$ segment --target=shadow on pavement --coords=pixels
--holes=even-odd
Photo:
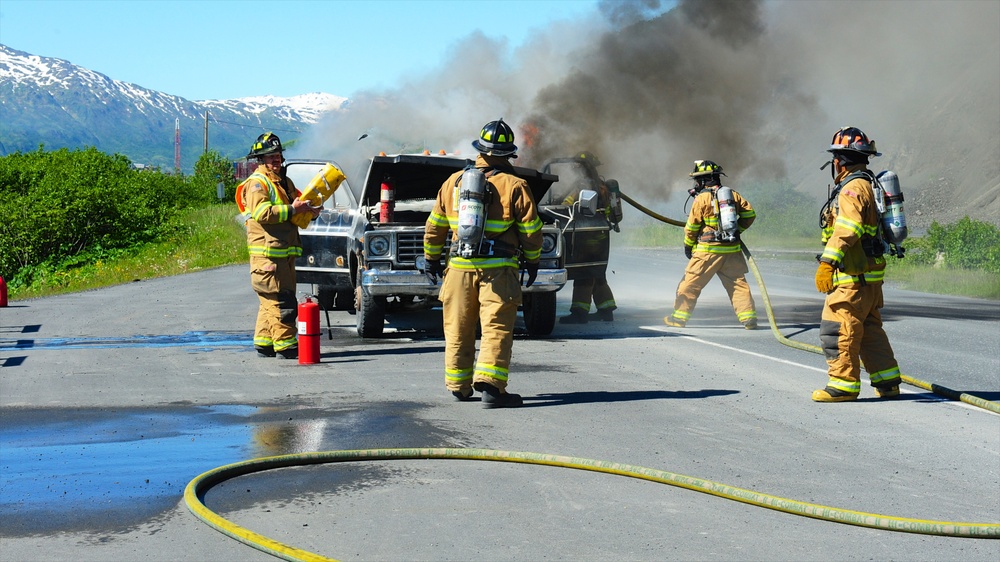
[[[675,399],[701,399],[716,396],[739,394],[738,390],[703,389],[696,391],[666,391],[662,390],[614,392],[602,391],[541,394],[533,396],[524,396],[524,407],[537,407],[592,403],[608,403],[643,400]]]

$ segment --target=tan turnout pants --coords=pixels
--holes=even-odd
[[[749,271],[742,253],[716,254],[705,252],[694,252],[686,267],[684,276],[678,285],[673,314],[674,318],[687,322],[690,318],[701,292],[714,277],[717,275],[728,295],[738,319],[742,323],[757,317],[754,302],[745,275]]]
[[[860,370],[862,361],[873,386],[894,386],[901,382],[901,374],[892,349],[882,326],[880,309],[883,305],[882,284],[867,285],[840,285],[826,297],[821,317],[820,338],[823,350],[828,363],[829,387],[856,394],[860,392]]]
[[[445,382],[447,390],[467,392],[474,383],[484,382],[502,390],[506,388],[513,341],[513,330],[522,296],[516,269],[508,266],[488,269],[466,270],[449,269],[445,272],[439,297],[443,306],[443,326],[446,343],[445,350]],[[476,331],[480,324],[482,333],[478,359],[476,355]]]
[[[280,351],[297,345],[297,304],[295,292],[296,284],[294,258],[269,258],[261,256],[250,256],[251,284],[259,299],[259,304],[254,337],[254,345],[260,347],[273,347],[275,351]]]

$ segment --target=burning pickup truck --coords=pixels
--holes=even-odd
[[[387,314],[431,308],[439,304],[437,297],[440,285],[431,283],[422,271],[424,224],[433,207],[440,186],[453,173],[474,163],[459,156],[424,154],[375,155],[356,176],[345,170],[346,180],[325,204],[320,216],[302,231],[303,254],[296,262],[298,284],[312,284],[322,310],[345,310],[356,315],[357,333],[362,337],[377,337],[382,335]],[[531,287],[523,288],[522,314],[529,336],[550,335],[555,323],[557,291],[565,285],[568,276],[563,257],[563,236],[557,225],[551,222],[543,226],[543,247],[537,279]],[[536,201],[540,200],[558,177],[529,168],[515,167],[514,173],[527,181]],[[298,185],[305,185],[326,163],[317,161],[291,160],[286,163],[288,176]]]

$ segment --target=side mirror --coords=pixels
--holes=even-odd
[[[598,199],[599,197],[597,192],[592,190],[580,190],[579,201],[581,212],[586,216],[595,216],[597,213],[599,203]]]

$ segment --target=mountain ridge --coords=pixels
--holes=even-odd
[[[190,100],[117,80],[62,59],[34,55],[0,44],[0,150],[4,153],[33,151],[40,146],[51,149],[91,146],[105,152],[123,154],[135,163],[170,169],[174,167],[175,123],[179,123],[181,136],[181,170],[189,173],[206,146],[233,160],[244,156],[254,137],[265,131],[298,133],[318,121],[323,112],[341,108],[347,102],[346,98],[324,93],[312,93],[286,98],[262,96],[223,100]]]

